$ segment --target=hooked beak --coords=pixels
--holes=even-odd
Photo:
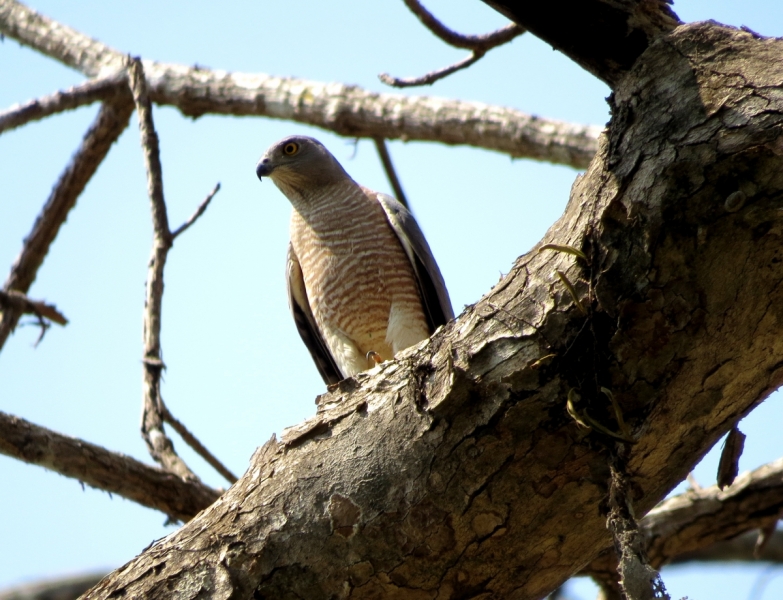
[[[274,169],[274,167],[271,163],[269,158],[262,158],[258,163],[256,169],[256,173],[260,181],[264,177],[265,177],[270,175]]]

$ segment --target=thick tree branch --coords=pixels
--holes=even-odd
[[[176,520],[187,521],[216,500],[221,493],[198,482],[187,480],[170,473],[144,464],[128,456],[109,451],[101,447],[79,439],[66,436],[28,422],[20,418],[0,412],[0,452],[19,460],[44,467],[65,476],[76,479],[92,487],[118,495],[150,508],[159,510]]]
[[[144,61],[152,102],[176,107],[187,116],[196,117],[206,114],[222,114],[240,116],[262,116],[305,123],[348,137],[433,141],[451,145],[468,145],[505,153],[516,158],[527,158],[585,168],[595,154],[600,127],[578,125],[535,117],[513,109],[477,103],[430,97],[410,97],[393,94],[379,94],[339,83],[326,83],[256,74],[234,73]],[[0,32],[79,70],[92,78],[106,72],[111,73],[122,68],[123,55],[103,44],[35,12],[14,0],[0,0]]]
[[[16,259],[2,289],[6,292],[14,291],[26,294],[35,279],[37,272],[68,213],[75,205],[77,199],[113,144],[128,124],[132,108],[132,103],[120,100],[104,103],[97,117],[86,133],[79,148],[61,175],[25,241],[22,250]],[[0,320],[0,349],[18,323],[19,311],[12,309],[3,311]]]
[[[704,23],[680,27],[651,46],[614,92],[611,125],[588,172],[575,183],[566,211],[541,242],[581,250],[589,263],[563,252],[530,253],[485,297],[427,340],[373,371],[344,382],[320,398],[318,415],[267,443],[254,457],[249,471],[207,511],[103,581],[85,597],[164,597],[171,588],[236,597],[456,598],[461,597],[542,598],[612,543],[605,527],[610,455],[617,441],[599,432],[580,430],[565,410],[570,390],[577,390],[592,419],[616,431],[614,411],[603,389],[610,391],[634,440],[625,468],[636,514],[646,514],[736,422],[783,382],[783,317],[777,296],[782,288],[783,100],[778,93],[783,41],[759,39],[737,30]],[[553,273],[558,270],[573,284],[573,295]]]
[[[510,0],[484,0],[484,2],[566,55],[588,71],[615,88],[637,59],[655,39],[670,32],[681,23],[669,6],[670,0],[553,0],[545,2],[514,2]]]

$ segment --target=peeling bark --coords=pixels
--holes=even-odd
[[[621,441],[579,428],[565,409],[572,389],[592,419],[616,431],[615,415],[602,387],[611,391],[636,442],[627,448],[628,493],[639,516],[650,510],[734,424],[783,381],[783,249],[783,67],[779,60],[783,43],[711,23],[682,26],[652,42],[614,88],[611,124],[587,173],[575,182],[566,211],[540,243],[574,247],[587,254],[589,265],[564,252],[534,252],[519,258],[511,272],[484,298],[423,343],[374,372],[346,381],[320,399],[317,415],[261,447],[246,474],[210,508],[105,579],[84,597],[340,598],[540,598],[556,588],[612,543],[605,528],[609,453]],[[561,271],[573,285],[581,310],[554,270]]]

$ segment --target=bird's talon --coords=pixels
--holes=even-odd
[[[382,358],[377,352],[373,351],[369,351],[366,356],[367,359],[369,363],[369,361],[373,361],[376,365],[381,363],[384,360]]]

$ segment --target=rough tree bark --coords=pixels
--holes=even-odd
[[[613,87],[611,124],[588,171],[575,182],[567,209],[540,243],[572,246],[587,254],[588,261],[550,250],[526,254],[490,293],[427,341],[375,372],[349,380],[319,399],[318,415],[260,448],[245,475],[210,508],[103,580],[85,597],[339,598],[541,598],[612,544],[605,525],[609,461],[624,444],[634,506],[639,516],[651,509],[731,426],[783,381],[783,256],[783,68],[779,61],[783,42],[706,22],[658,32],[626,66],[607,61]],[[579,428],[565,408],[569,397],[596,422],[618,431],[604,387],[618,400],[636,443],[630,444]]]

